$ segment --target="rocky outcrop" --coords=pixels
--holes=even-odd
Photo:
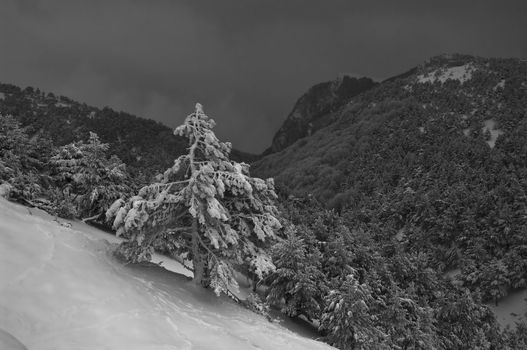
[[[335,80],[318,84],[310,88],[296,103],[293,109],[282,126],[275,135],[271,146],[264,154],[274,153],[282,150],[299,139],[309,135],[321,128],[327,125],[331,122],[330,114],[348,102],[352,98],[357,95],[376,86],[378,84],[369,78],[353,78],[346,75]]]

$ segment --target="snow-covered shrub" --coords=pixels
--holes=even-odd
[[[264,316],[270,320],[271,318],[269,311],[270,313],[270,307],[268,303],[260,298],[260,297],[257,293],[253,292],[251,292],[243,302],[245,307],[254,312]]]
[[[76,207],[69,198],[65,198],[55,205],[55,207],[54,214],[58,216],[59,217],[66,219],[73,219],[79,216]]]
[[[10,184],[6,183],[2,183],[1,185],[0,183],[0,196],[5,198],[9,198],[10,194],[12,190],[12,186]]]

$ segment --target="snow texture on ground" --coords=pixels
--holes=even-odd
[[[303,337],[242,308],[226,298],[218,298],[212,293],[192,284],[188,277],[171,272],[159,267],[137,266],[126,266],[115,260],[111,254],[112,243],[100,237],[100,232],[81,223],[74,223],[71,228],[59,225],[53,218],[37,210],[15,205],[0,198],[0,331],[0,345],[21,341],[29,350],[46,349],[147,349],[151,350],[164,349],[331,349],[328,345]]]
[[[496,316],[498,322],[504,327],[510,325],[513,329],[517,322],[523,322],[527,323],[527,289],[512,292],[506,297],[500,300],[499,301],[497,306],[493,303],[488,305]]]

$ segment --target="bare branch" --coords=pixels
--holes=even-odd
[[[81,221],[84,223],[87,223],[87,221],[90,221],[100,216],[100,214],[96,214],[96,215],[82,219]]]

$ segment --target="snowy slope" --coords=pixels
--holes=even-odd
[[[445,68],[429,72],[425,75],[417,75],[417,83],[426,83],[428,82],[433,83],[437,81],[444,83],[448,80],[458,80],[462,84],[472,78],[472,73],[477,69],[470,63],[461,66]]]
[[[125,266],[114,260],[110,253],[111,245],[94,229],[79,223],[70,228],[61,226],[50,217],[39,211],[19,206],[0,199],[0,347],[12,341],[11,335],[30,349],[228,349],[331,349],[328,345],[303,337],[242,308],[227,299],[217,298],[211,293],[193,285],[186,277],[158,267],[137,267]]]
[[[498,306],[493,303],[489,303],[488,305],[494,313],[500,325],[504,327],[508,325],[514,328],[517,322],[527,322],[527,289],[513,291],[507,296],[499,301]]]

